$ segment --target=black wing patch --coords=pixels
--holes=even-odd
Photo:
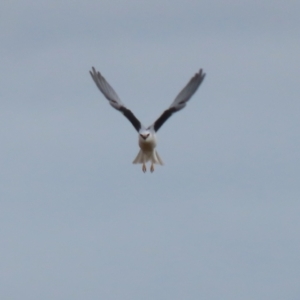
[[[175,107],[171,107],[173,108],[170,108],[164,111],[160,117],[156,120],[153,126],[153,127],[155,131],[156,133],[164,123],[165,122],[166,122],[168,118],[170,118],[173,113],[177,111]]]
[[[141,128],[141,124],[140,122],[134,115],[130,110],[123,106],[118,109],[118,110],[122,112],[124,115],[131,123],[138,133]]]

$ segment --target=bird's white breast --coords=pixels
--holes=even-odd
[[[154,135],[150,135],[145,141],[142,137],[139,136],[139,145],[142,151],[146,152],[154,150],[156,146],[156,139]]]

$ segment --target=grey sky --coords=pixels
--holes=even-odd
[[[299,1],[86,1],[79,3],[75,1],[16,1],[0,3],[1,104],[0,117],[1,154],[0,159],[0,232],[1,244],[0,269],[0,298],[12,300],[147,299],[225,299],[231,300],[300,299],[300,239],[299,235],[300,191],[300,143],[299,138],[300,116],[300,74]],[[119,113],[111,108],[97,89],[88,72],[93,65],[100,70],[115,89],[122,100],[145,125],[150,125],[170,104],[187,81],[202,67],[207,74],[205,80],[186,108],[167,121],[159,132],[158,151],[165,164],[153,173],[143,174],[140,166],[130,164],[138,153],[137,135],[131,124]]]

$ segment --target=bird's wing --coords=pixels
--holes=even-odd
[[[139,131],[141,127],[141,123],[140,122],[134,115],[130,110],[125,107],[114,90],[106,80],[100,73],[96,71],[94,67],[92,67],[92,71],[90,71],[90,73],[95,83],[104,96],[107,98],[111,106],[115,108],[117,110],[123,113],[123,114],[131,123],[137,131]]]
[[[149,127],[152,127],[156,133],[159,129],[164,123],[173,113],[178,111],[182,109],[186,106],[186,102],[190,99],[197,90],[200,85],[204,79],[205,75],[205,74],[201,68],[198,73],[197,73],[192,77],[188,83],[181,91],[177,96],[168,109],[164,111],[160,117]]]

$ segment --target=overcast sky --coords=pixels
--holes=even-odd
[[[0,299],[11,300],[92,300],[96,299],[121,300],[200,300],[265,300],[300,299],[300,142],[299,138],[300,118],[300,2],[291,0],[228,1],[166,0],[139,1],[135,0],[37,1],[1,1],[0,8],[0,106],[0,241]],[[88,72],[93,66],[101,71],[117,92],[122,100],[146,126],[151,124],[170,104],[189,79],[202,67],[207,75],[203,83],[186,108],[170,118],[159,131],[157,150],[166,165],[157,167],[154,173],[142,174],[141,165],[131,164],[138,152],[137,134],[132,126],[120,113],[113,109],[97,89]]]

